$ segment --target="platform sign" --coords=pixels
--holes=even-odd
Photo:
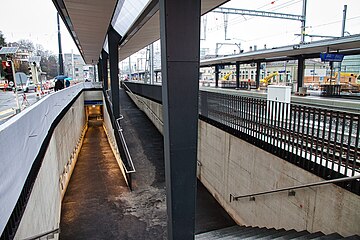
[[[321,53],[320,56],[321,60],[325,62],[342,62],[344,57],[344,55],[342,54],[325,53],[324,53]]]

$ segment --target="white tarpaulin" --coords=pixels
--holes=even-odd
[[[2,233],[19,197],[30,170],[44,140],[50,129],[51,125],[60,113],[77,95],[85,86],[85,84],[78,84],[54,93],[45,97],[38,102],[12,118],[0,126],[0,152],[2,153],[0,159],[0,233]],[[89,87],[92,87],[91,82]]]

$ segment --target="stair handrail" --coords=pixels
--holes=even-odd
[[[242,198],[250,197],[250,200],[254,201],[255,200],[255,196],[268,194],[280,192],[285,191],[291,191],[295,189],[303,188],[328,184],[343,182],[360,179],[360,175],[356,175],[358,176],[347,177],[329,180],[299,185],[294,186],[290,187],[286,187],[273,190],[264,191],[255,193],[237,196],[236,197],[232,194],[230,194],[230,202],[233,201],[237,201]],[[294,195],[294,192],[289,193],[289,195]]]
[[[51,234],[55,234],[60,233],[60,228],[56,228],[56,229],[51,230],[37,235],[23,239],[26,240],[32,240],[39,239],[45,236],[47,236]]]
[[[125,86],[131,94],[135,96],[135,98],[145,106],[156,119],[162,126],[164,125],[163,121],[162,121],[144,101],[137,97],[137,95],[133,93],[129,87],[123,82],[123,86]]]
[[[136,172],[133,162],[132,158],[129,151],[125,138],[123,134],[123,129],[120,124],[120,120],[124,119],[123,118],[123,115],[121,115],[120,118],[116,119],[116,124],[118,132],[119,132],[121,144],[122,144],[125,154],[130,166],[129,167],[133,170],[130,170],[123,164],[126,173],[132,173]]]

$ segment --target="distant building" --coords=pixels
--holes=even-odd
[[[84,80],[95,81],[96,77],[94,74],[94,66],[92,65],[84,65],[84,69],[83,67],[84,71],[83,70],[84,74]]]
[[[16,42],[12,42],[14,43],[9,43],[8,42],[7,47],[18,48],[13,56],[13,60],[16,61],[23,63],[28,63],[29,61],[29,57],[32,56],[32,52],[27,49],[24,47],[20,46],[20,44]],[[5,59],[5,57],[2,58]]]
[[[75,80],[79,80],[81,81],[85,79],[85,75],[84,70],[85,63],[82,58],[81,55],[69,53],[65,53],[67,54],[64,54],[64,74],[74,79]]]
[[[360,55],[353,55],[349,56],[345,56],[341,65],[341,69],[343,72],[352,73],[360,74]]]

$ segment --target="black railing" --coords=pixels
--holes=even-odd
[[[262,99],[205,91],[199,91],[199,118],[227,132],[259,147],[285,160],[328,180],[360,174],[360,166],[359,155],[360,115],[343,111],[337,111],[318,107],[269,101]],[[338,185],[360,195],[360,182],[356,180],[349,183],[338,183]],[[127,84],[131,91],[146,98],[152,99],[144,94],[147,85],[137,84],[136,88]],[[161,90],[161,85],[156,87]]]
[[[114,114],[113,116],[111,97],[111,90],[103,91],[103,92],[105,100],[105,104],[107,111],[108,111],[112,126],[114,130],[114,133],[116,144],[118,148],[122,164],[124,168],[125,172],[126,181],[130,190],[132,190],[132,175],[135,171],[135,170],[131,157],[129,159],[128,151],[125,140],[122,134],[122,130],[119,124],[118,123],[118,119],[115,119]]]
[[[199,97],[199,104],[200,118],[269,152],[301,167],[325,179],[333,179],[360,174],[359,148],[360,115],[343,112],[292,104],[218,93],[201,91]],[[360,194],[359,181],[353,181],[344,187],[356,193]]]

